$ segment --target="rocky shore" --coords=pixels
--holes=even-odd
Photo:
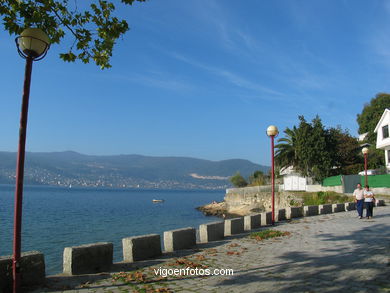
[[[243,216],[249,213],[245,212],[243,213],[237,212],[233,212],[228,211],[227,207],[227,203],[224,201],[220,202],[214,202],[195,208],[200,211],[205,215],[208,216],[215,216],[223,218],[232,218],[242,216]]]
[[[226,204],[223,200],[222,202],[213,202],[209,204],[208,204],[195,208],[200,211],[205,215],[208,216],[215,216],[222,217],[227,214]]]

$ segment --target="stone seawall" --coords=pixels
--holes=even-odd
[[[271,210],[271,203],[272,199],[270,189],[268,192],[267,187],[262,188],[256,187],[249,187],[245,188],[241,188],[227,189],[226,194],[224,199],[225,201],[226,212],[229,214],[242,215],[247,215],[254,212],[266,212]],[[285,208],[290,207],[290,203],[293,199],[296,202],[301,200],[301,198],[296,197],[293,193],[289,192],[282,192],[275,192],[275,209],[281,209]]]

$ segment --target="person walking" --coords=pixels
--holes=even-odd
[[[374,195],[372,191],[369,190],[369,186],[367,185],[365,186],[364,195],[364,202],[366,209],[366,215],[367,219],[372,218],[373,214],[374,199]]]
[[[358,182],[357,187],[354,191],[353,194],[355,198],[356,207],[358,214],[359,219],[362,219],[363,215],[363,211],[364,195],[364,191],[361,184],[359,183]]]

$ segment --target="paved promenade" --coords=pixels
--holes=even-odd
[[[259,241],[250,238],[245,234],[200,246],[200,249],[184,251],[181,256],[173,255],[152,261],[136,263],[139,274],[130,275],[129,279],[137,280],[132,282],[114,281],[110,274],[93,275],[88,277],[50,277],[49,288],[41,289],[33,292],[182,292],[390,292],[390,206],[374,208],[374,218],[369,220],[365,219],[359,220],[355,211],[301,218],[288,222],[278,223],[273,229],[290,232],[289,236]],[[203,277],[187,276],[159,278],[153,273],[153,268],[183,268],[187,266],[201,268],[234,269],[234,276],[213,276]],[[113,268],[117,271],[136,269],[133,265],[117,265]],[[144,279],[147,283],[138,283]]]

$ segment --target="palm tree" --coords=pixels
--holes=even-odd
[[[285,137],[278,139],[278,144],[275,145],[276,151],[275,156],[276,164],[281,168],[292,166],[296,166],[297,164],[296,147],[297,129],[295,125],[292,129],[288,128],[284,130]]]

